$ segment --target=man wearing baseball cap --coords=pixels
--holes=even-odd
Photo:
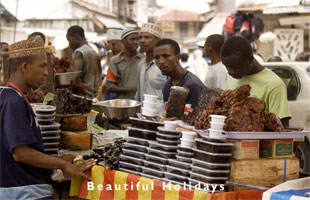
[[[140,68],[137,94],[136,98],[139,102],[144,100],[144,94],[149,94],[159,96],[158,101],[156,109],[156,115],[161,116],[164,110],[164,105],[163,98],[162,89],[165,83],[168,79],[167,76],[162,75],[154,60],[153,50],[157,42],[161,39],[163,30],[160,26],[150,23],[144,23],[140,31],[140,45],[141,51],[146,53],[146,57],[139,62],[139,70]]]
[[[107,74],[107,88],[109,92],[116,93],[118,99],[134,99],[136,94],[137,89],[138,71],[138,64],[143,57],[143,55],[138,53],[137,50],[139,43],[139,32],[134,29],[127,29],[122,31],[121,38],[124,45],[124,50],[111,58],[111,60],[109,64],[109,68]]]

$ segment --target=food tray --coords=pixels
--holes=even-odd
[[[181,131],[177,130],[168,130],[163,127],[158,127],[158,129],[159,133],[167,135],[176,136],[181,136]]]
[[[191,171],[196,173],[210,177],[228,177],[230,171],[228,170],[211,170],[207,169],[192,165],[191,168],[192,170]]]
[[[178,140],[182,137],[179,135],[169,135],[158,132],[156,134],[158,135],[156,136],[162,139],[169,140]]]
[[[189,171],[191,170],[187,170],[174,167],[168,165],[167,168],[167,172],[174,174],[181,175],[179,176],[189,177]]]
[[[144,166],[140,167],[142,168],[142,172],[145,174],[146,174],[160,178],[163,178],[165,176],[164,172],[157,170],[152,169]]]
[[[159,143],[155,141],[149,141],[149,147],[153,149],[164,151],[169,152],[176,152],[177,150],[177,146],[164,145]]]
[[[176,154],[176,159],[179,161],[187,163],[191,163],[191,158],[184,157],[177,155]]]
[[[136,175],[141,176],[141,174],[142,173],[131,170],[119,167],[118,170],[121,171],[131,174],[132,174]]]
[[[56,137],[42,137],[43,143],[48,143],[59,142],[60,137],[58,136],[54,136]]]
[[[214,153],[203,151],[197,149],[193,149],[193,150],[195,153],[195,158],[204,161],[214,163],[229,163],[230,160],[232,156],[232,154],[226,154]]]
[[[166,140],[158,138],[155,139],[159,142],[158,143],[166,145],[177,146],[180,142],[180,140],[175,141],[177,140]]]
[[[192,158],[192,163],[195,167],[196,166],[207,169],[214,170],[230,170],[230,165],[229,163],[225,164],[221,163],[212,163],[206,162]]]
[[[139,166],[143,165],[143,160],[135,157],[129,156],[122,154],[120,154],[120,161],[121,161],[137,165],[141,165]]]
[[[144,129],[155,131],[157,131],[157,127],[162,126],[165,124],[162,122],[153,121],[149,120],[145,120],[137,118],[130,117],[131,126],[134,127]]]
[[[161,171],[166,171],[166,165],[161,164],[145,160],[143,160],[144,166],[149,168]]]
[[[164,158],[175,158],[175,155],[178,153],[174,152],[167,152],[154,149],[150,148],[147,148],[147,150],[148,154],[161,157]]]
[[[55,119],[55,112],[52,114],[36,114],[36,118],[39,119]]]
[[[58,156],[58,148],[45,148],[44,150],[46,154],[57,154]]]
[[[43,143],[44,148],[48,148],[46,149],[53,148],[58,148],[59,144],[59,142],[53,142],[51,143]]]
[[[128,137],[127,140],[128,143],[136,144],[146,146],[148,146],[148,140],[136,138],[134,137]]]
[[[56,122],[55,122],[51,125],[39,125],[41,131],[48,131],[55,130],[59,130],[60,124]]]
[[[195,139],[196,144],[197,148],[198,149],[204,151],[215,153],[231,153],[233,147],[233,143],[217,143],[204,140],[200,138],[199,138]]]
[[[179,168],[187,170],[190,170],[191,168],[191,164],[189,163],[179,161],[175,159],[168,159],[169,163],[170,166]]]
[[[190,174],[190,178],[194,179],[198,181],[200,181],[204,183],[211,184],[225,184],[228,179],[228,177],[210,177],[195,173],[196,172],[189,172]]]
[[[58,136],[60,132],[60,130],[54,130],[50,131],[41,131],[42,138],[43,137],[51,137]]]
[[[156,140],[156,132],[154,131],[152,131],[141,129],[136,128],[128,127],[128,136],[130,137],[134,137],[142,139],[152,140]]]
[[[182,183],[187,183],[187,177],[182,176],[177,174],[173,174],[168,172],[165,172],[165,179],[171,180],[172,181],[176,181]]]
[[[292,139],[303,138],[307,135],[310,134],[310,131],[292,131],[288,132],[227,132],[227,139]]]
[[[151,155],[149,154],[145,154],[145,160],[158,163],[160,164],[167,165],[168,163],[168,159],[156,156]]]
[[[134,171],[140,172],[142,171],[141,166],[125,162],[121,161],[119,161],[119,167],[127,169]]]
[[[124,143],[122,146],[122,148],[130,149],[131,150],[143,152],[147,152],[147,150],[145,146],[136,144],[128,143]]]
[[[178,149],[181,151],[189,153],[193,153],[193,152],[192,148],[182,147],[179,145],[178,144]]]
[[[139,159],[144,159],[144,154],[146,153],[131,150],[124,148],[122,148],[123,154],[134,157],[141,158]]]
[[[155,176],[147,174],[141,172],[140,175],[140,176],[152,179],[159,180],[160,180],[161,182],[162,178]]]
[[[192,158],[194,155],[194,153],[190,153],[178,150],[177,151],[178,155],[184,157]]]

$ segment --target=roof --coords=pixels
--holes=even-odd
[[[161,16],[159,21],[164,22],[191,22],[198,21],[203,22],[206,20],[204,16],[192,11],[172,11],[168,13],[162,16]]]
[[[247,6],[236,8],[235,11],[247,12],[248,11],[252,12],[257,11],[261,11],[269,4],[258,4],[260,5]]]
[[[78,4],[80,6],[97,13],[108,16],[113,17],[117,17],[117,15],[115,15],[115,14],[105,10],[103,8],[97,7],[96,6],[83,1],[84,0],[70,0],[74,3]]]
[[[271,7],[267,7],[263,10],[263,14],[276,14],[293,13],[310,13],[310,6],[298,5],[296,6],[287,6]]]
[[[13,15],[0,3],[0,11],[1,17],[5,18],[9,21],[18,21],[18,19]]]
[[[207,23],[206,23],[202,29],[199,33],[197,37],[205,39],[206,38],[210,35],[215,34],[222,34],[223,25],[224,25],[226,21],[226,17],[230,14],[228,13],[217,13],[214,18]]]
[[[94,17],[96,18],[107,28],[114,28],[123,29],[125,28],[123,24],[120,23],[117,19],[108,17],[104,17],[97,15]]]

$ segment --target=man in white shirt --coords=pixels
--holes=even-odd
[[[205,42],[204,49],[204,50],[206,57],[210,58],[211,62],[211,64],[207,73],[204,83],[207,87],[225,89],[225,87],[226,81],[228,77],[228,73],[226,68],[221,61],[220,52],[222,46],[224,42],[224,38],[223,36],[218,34],[214,34],[207,37]]]

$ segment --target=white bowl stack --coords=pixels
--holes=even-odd
[[[220,115],[210,115],[211,117],[211,123],[210,121],[211,126],[209,130],[209,137],[215,139],[226,139],[225,136],[224,134],[223,136],[223,128],[225,124],[225,122],[226,116]]]
[[[156,108],[158,96],[145,94],[144,95],[143,107],[141,108],[142,112],[142,116],[143,115],[151,117],[155,116],[156,110]]]

